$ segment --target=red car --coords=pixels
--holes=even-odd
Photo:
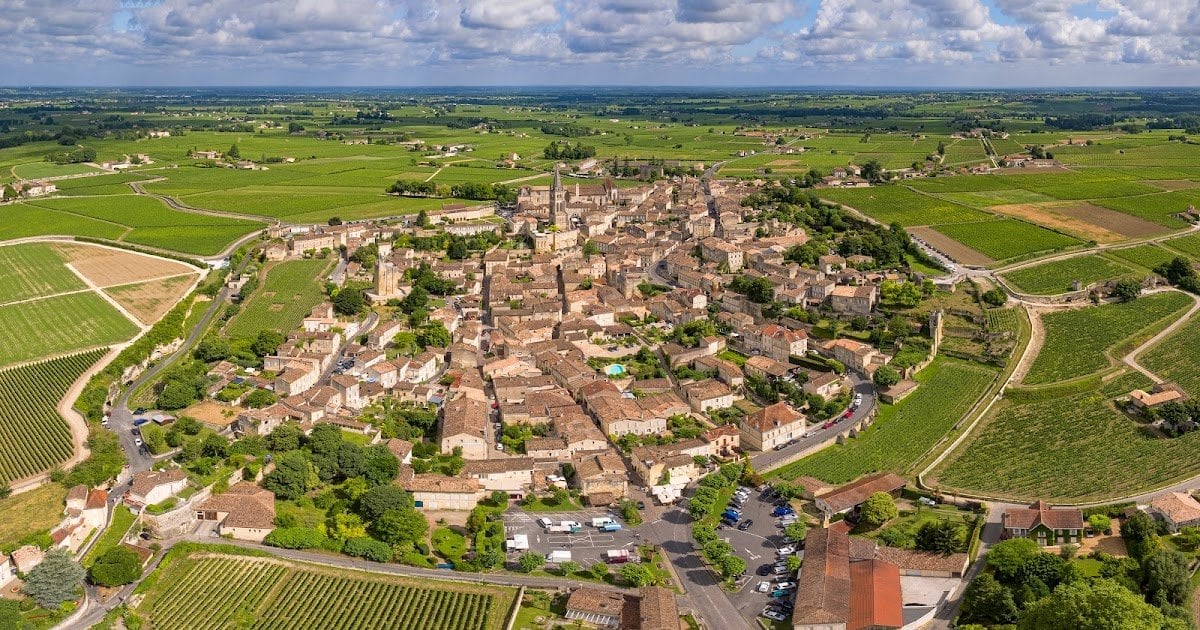
[[[826,429],[830,428],[834,426],[834,422],[832,421],[828,421],[823,425],[822,429]]]
[[[853,410],[848,410],[841,416],[845,419],[849,419],[853,414]]]

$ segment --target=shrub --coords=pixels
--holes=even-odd
[[[305,527],[287,527],[274,529],[263,541],[266,545],[289,549],[308,549],[321,547],[324,543],[326,538],[324,534],[314,529]]]

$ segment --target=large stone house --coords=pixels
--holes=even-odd
[[[1149,506],[1149,513],[1165,524],[1168,531],[1175,534],[1185,527],[1195,527],[1200,526],[1200,503],[1192,495],[1181,492],[1171,492],[1153,499]]]
[[[1002,520],[1005,538],[1026,537],[1034,540],[1044,546],[1080,542],[1084,526],[1084,521],[1081,510],[1077,508],[1052,508],[1041,499],[1027,508],[1013,508],[1005,511]]]
[[[830,305],[835,312],[862,315],[868,315],[873,309],[877,299],[877,289],[871,285],[855,286],[839,285],[834,288],[830,296]]]
[[[439,436],[439,444],[442,453],[451,453],[456,448],[462,448],[462,458],[469,460],[480,460],[488,458],[488,446],[486,438],[487,422],[490,409],[486,403],[465,396],[461,396],[446,404],[443,413]]]
[[[790,440],[802,437],[805,430],[805,417],[784,402],[778,402],[742,418],[740,425],[740,442],[743,447],[761,451],[770,450]]]
[[[249,482],[239,482],[223,493],[215,495],[196,507],[196,519],[217,522],[217,534],[224,536],[229,536],[235,539],[260,542],[274,529],[275,509],[275,498],[273,493]]]
[[[402,471],[399,482],[402,487],[413,494],[415,508],[425,510],[471,510],[476,507],[481,489],[479,482],[473,478],[449,477],[439,474],[413,474],[409,467]]]

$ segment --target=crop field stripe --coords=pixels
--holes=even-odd
[[[285,334],[300,325],[301,321],[323,297],[323,283],[316,281],[330,270],[332,260],[309,259],[284,261],[270,267],[260,285],[243,304],[241,309],[226,326],[226,334],[231,337],[241,337],[252,336],[265,329],[273,329]],[[272,305],[279,305],[280,309],[272,309]],[[274,292],[273,296],[265,295]]]
[[[33,301],[0,306],[0,338],[9,341],[0,346],[0,366],[13,364],[70,351],[125,341],[138,333],[138,327],[93,291],[44,298]]]
[[[1129,275],[1135,273],[1132,268],[1098,255],[1087,255],[1062,259],[1028,267],[1002,274],[1005,280],[1024,293],[1039,295],[1052,295],[1066,293],[1072,290],[1072,282],[1079,281],[1084,288],[1093,283]]]
[[[1177,384],[1193,399],[1200,397],[1200,362],[1200,317],[1194,317],[1176,331],[1140,356],[1138,362],[1157,375]]]
[[[0,301],[5,303],[86,288],[85,284],[76,275],[66,268],[64,257],[50,245],[45,243],[26,243],[0,247]]]

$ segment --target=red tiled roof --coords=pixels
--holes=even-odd
[[[838,513],[860,504],[877,492],[890,493],[904,487],[907,482],[902,478],[892,473],[883,473],[865,477],[822,495],[819,500],[826,504],[831,512]]]
[[[1027,508],[1016,508],[1007,510],[1003,515],[1003,524],[1005,528],[1011,528],[1029,530],[1041,525],[1053,530],[1072,529],[1083,529],[1082,511],[1077,508],[1052,508],[1043,501],[1039,500]]]
[[[898,567],[888,562],[874,559],[849,563],[850,580],[852,584],[848,630],[898,628],[904,626]]]
[[[844,533],[829,529],[819,529],[809,533],[806,539],[804,562],[799,573],[793,620],[794,624],[846,623],[850,614],[850,604],[849,537]]]

